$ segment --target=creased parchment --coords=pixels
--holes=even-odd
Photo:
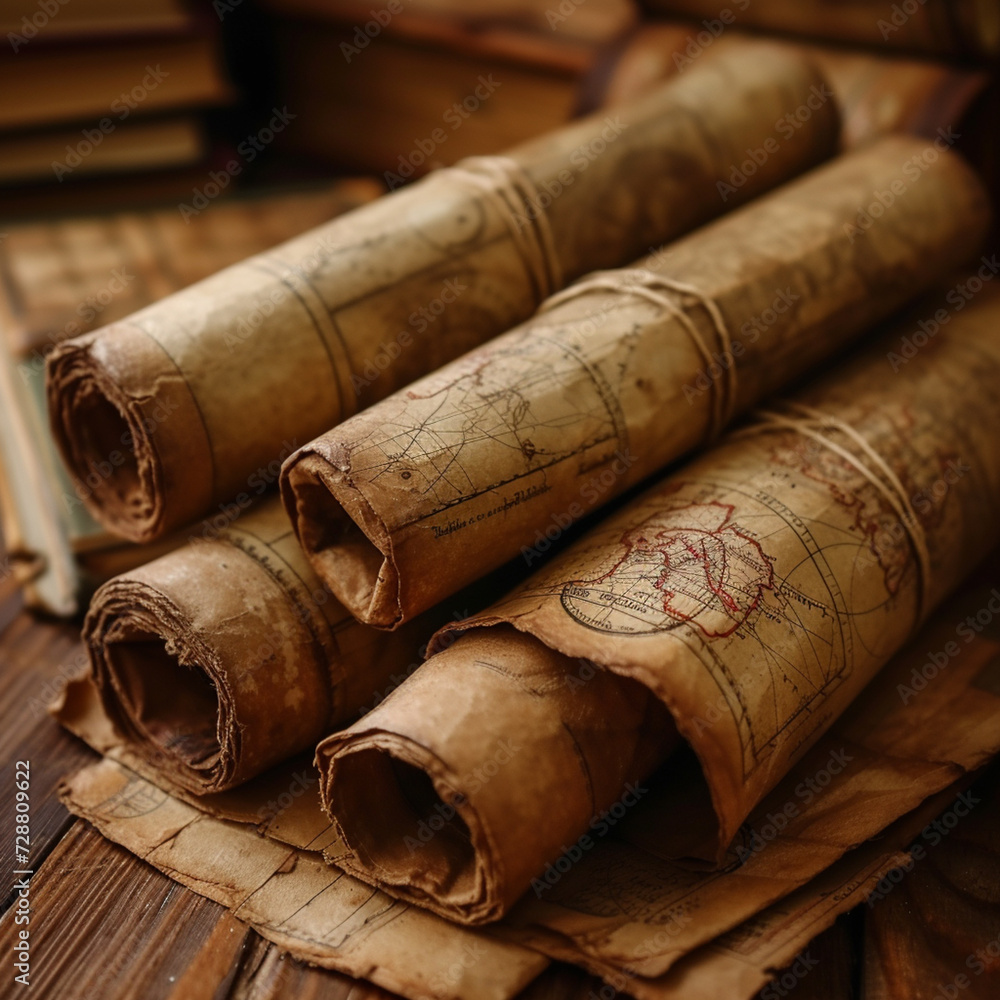
[[[511,151],[508,156],[469,159],[222,272],[128,318],[60,346],[48,361],[48,392],[53,431],[69,467],[79,479],[97,479],[86,499],[95,516],[111,530],[135,540],[149,540],[241,492],[252,473],[373,402],[528,317],[549,293],[594,267],[618,266],[820,161],[837,147],[838,114],[825,82],[806,60],[765,46],[701,66],[612,114],[593,116]],[[748,154],[767,145],[772,150],[727,203],[721,199],[715,183]],[[778,124],[800,110],[802,120],[784,136]]]
[[[364,978],[412,1000],[509,1000],[549,964],[542,954],[462,928],[380,893],[325,864],[321,855],[259,837],[251,827],[215,818],[176,798],[108,758],[83,769],[65,781],[60,793],[65,805],[108,836],[183,885],[222,904],[264,936],[303,960],[357,977]]]
[[[419,661],[421,646],[440,619],[413,622],[413,626],[391,635],[358,624],[311,572],[276,496],[222,528],[104,584],[94,595],[82,632],[105,710],[136,753],[154,761],[174,782],[201,794],[236,785],[292,755],[308,749],[335,725],[351,720],[376,701],[380,692]]]
[[[584,959],[585,966],[616,989],[640,1000],[749,1000],[773,978],[776,997],[792,983],[782,969],[799,981],[809,975],[811,987],[824,974],[811,942],[842,914],[867,900],[894,869],[903,869],[913,863],[905,847],[957,799],[961,808],[968,801],[967,778],[928,799],[871,840],[865,842],[803,886],[722,935],[685,955],[664,975],[649,979],[629,970]],[[564,951],[554,937],[545,950],[554,958]],[[580,956],[569,948],[566,955]]]
[[[984,289],[913,351],[900,346],[915,327],[894,328],[863,353],[638,496],[489,610],[438,634],[439,647],[449,644],[433,670],[419,671],[355,726],[327,738],[318,748],[324,802],[347,846],[337,863],[357,875],[462,921],[495,920],[529,884],[508,879],[531,853],[540,874],[554,838],[572,846],[589,829],[586,821],[551,830],[566,815],[549,802],[593,795],[593,816],[629,803],[629,788],[595,789],[588,776],[601,763],[582,746],[576,767],[552,766],[539,724],[521,729],[522,713],[547,714],[550,731],[572,730],[577,707],[591,699],[586,680],[606,670],[650,689],[669,709],[678,730],[697,756],[713,806],[715,821],[690,831],[683,853],[722,863],[748,814],[802,756],[999,536],[994,510],[1000,499],[1000,459],[991,430],[1000,418],[1000,296]],[[359,809],[367,766],[389,770],[401,749],[425,797],[409,801],[416,821],[447,811],[471,833],[471,849],[457,855],[432,838],[419,859],[399,850],[390,831]],[[546,687],[506,683],[505,661],[479,655],[484,642],[502,642],[512,627],[584,665],[550,672]],[[485,754],[469,767],[483,734],[506,730],[531,748],[503,765],[503,780],[477,781]],[[481,699],[463,690],[462,709],[437,731],[428,731],[421,714],[436,695],[445,701],[455,686],[484,691]],[[426,854],[442,870],[435,893],[426,899]],[[397,770],[388,794],[403,802],[412,776]],[[535,801],[519,802],[517,771]],[[614,752],[626,758],[631,750],[619,739]]]
[[[549,872],[492,932],[603,974],[615,988],[637,996],[675,996],[679,981],[686,988],[745,989],[745,996],[837,914],[862,898],[889,867],[901,860],[899,850],[940,810],[940,803],[922,800],[943,790],[1000,749],[996,717],[1000,704],[1000,581],[995,553],[975,580],[942,606],[746,822],[732,864],[722,871],[699,872],[661,856],[677,828],[696,823],[705,803],[677,791],[676,776],[664,767],[651,781],[640,805],[587,848],[576,863],[553,879]],[[253,826],[269,839],[306,851],[339,852],[335,834],[319,805],[317,773],[301,759],[282,766],[231,791],[195,798],[182,790],[173,792],[207,816]],[[88,678],[71,683],[57,712],[60,722],[94,747],[165,788],[164,777],[114,735]],[[173,851],[170,864],[189,883],[215,842],[208,824],[200,851]],[[105,815],[99,826],[107,836],[134,849],[128,815]],[[326,932],[316,910],[303,916],[302,932],[320,942]],[[260,916],[273,925],[284,915],[270,908]],[[906,813],[901,829],[878,831]],[[945,651],[950,656],[946,668],[934,669]],[[935,828],[921,842],[932,848]],[[356,885],[347,875],[337,885]]]
[[[470,581],[521,553],[530,567],[570,524],[718,433],[727,421],[833,352],[965,260],[984,234],[989,212],[984,189],[962,160],[919,139],[893,137],[833,162],[625,269],[584,278],[546,303],[534,318],[342,423],[289,457],[282,470],[285,505],[312,564],[353,614],[376,627],[392,627],[430,607]],[[878,225],[866,227],[865,206],[872,202],[879,214]]]

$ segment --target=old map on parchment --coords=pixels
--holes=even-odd
[[[508,622],[567,655],[588,659],[647,684],[664,702],[701,762],[720,824],[713,856],[719,861],[751,808],[812,744],[915,629],[924,615],[968,572],[997,533],[992,499],[1000,496],[1000,461],[987,429],[1000,411],[1000,348],[991,301],[971,306],[925,354],[893,373],[885,357],[893,335],[836,374],[817,383],[789,404],[781,404],[634,500],[596,527],[492,609],[449,630]]]
[[[620,382],[628,367],[619,359],[609,373],[588,348],[586,338],[551,335],[543,318],[504,338],[501,346],[469,354],[440,374],[431,375],[384,403],[367,448],[358,448],[351,473],[362,479],[400,481],[411,496],[410,519],[420,520],[482,496],[505,509],[548,491],[543,470],[572,458],[584,470],[601,466],[617,452],[627,451],[628,433],[619,402]],[[499,446],[488,466],[469,458],[484,440]],[[434,524],[435,534],[447,534],[488,513],[478,505],[475,514],[462,513],[462,526]],[[558,398],[537,391],[545,384],[561,386]],[[526,491],[502,490],[534,476]],[[402,416],[397,429],[391,413],[394,406]],[[620,354],[627,358],[627,337]]]

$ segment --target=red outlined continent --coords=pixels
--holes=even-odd
[[[661,629],[683,621],[697,627],[707,638],[724,638],[734,633],[759,606],[764,590],[773,590],[773,568],[758,542],[732,524],[734,506],[714,501],[707,503],[694,503],[655,515],[621,535],[625,553],[610,569],[592,581],[576,581],[572,586],[577,598],[587,591],[605,606],[600,624],[589,614],[587,624],[617,632],[616,617],[634,618],[641,607],[648,626],[651,618],[661,619]]]

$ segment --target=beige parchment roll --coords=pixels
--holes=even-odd
[[[278,499],[273,497],[223,528],[102,585],[93,597],[83,633],[102,705],[133,751],[150,760],[174,783],[200,794],[234,787],[295,753],[309,749],[333,726],[356,717],[419,662],[422,644],[434,626],[427,621],[393,636],[358,624],[331,595],[305,562]]]
[[[837,350],[965,259],[985,232],[990,212],[982,185],[960,157],[923,140],[895,135],[840,158],[639,261],[634,268],[589,276],[551,298],[531,320],[354,416],[294,453],[283,466],[282,487],[287,510],[313,566],[352,613],[369,624],[389,629],[431,606],[466,583],[521,553],[530,567],[571,523],[711,437],[730,419]]]
[[[575,734],[580,702],[606,705],[605,725],[628,721],[610,692],[613,674],[656,695],[699,760],[718,823],[698,850],[718,862],[749,812],[831,724],[935,606],[1000,538],[1000,456],[994,437],[1000,417],[1000,294],[983,290],[998,270],[993,260],[852,361],[769,411],[616,512],[488,611],[442,631],[430,648],[441,651],[377,709],[318,746],[322,798],[345,845],[330,860],[367,881],[459,921],[478,922],[497,918],[529,885],[524,873],[582,853],[630,789],[590,781],[612,747],[617,759],[641,759],[620,729],[613,742],[576,740],[573,763],[558,743]],[[465,852],[452,850],[447,839],[432,837],[408,850],[399,834],[449,808],[468,832]],[[546,648],[569,660],[547,659],[546,684],[517,684],[509,663],[546,657]],[[503,738],[525,748],[506,759],[493,780],[482,781],[492,743]],[[360,807],[380,793],[399,806],[390,823]],[[439,711],[429,726],[425,715],[462,690],[453,712]],[[591,798],[593,820],[565,805]],[[507,646],[513,630],[523,633],[518,650]],[[422,788],[424,797],[407,796],[410,785]]]
[[[763,45],[697,68],[626,107],[590,117],[497,157],[468,159],[205,280],[121,321],[61,345],[48,360],[49,407],[54,435],[74,476],[90,480],[86,504],[108,529],[133,540],[148,541],[242,491],[254,470],[461,353],[527,318],[546,296],[589,269],[621,264],[830,156],[837,143],[838,113],[824,80],[804,58]],[[732,198],[723,201],[715,183],[755,150],[768,151]]]

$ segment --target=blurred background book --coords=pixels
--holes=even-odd
[[[94,177],[114,176],[119,197],[162,197],[187,169],[208,162],[213,150],[212,114],[233,104],[238,97],[225,68],[219,22],[209,8],[173,0],[153,0],[138,6],[114,0],[42,0],[33,3],[5,0],[0,7],[4,44],[0,49],[0,86],[6,97],[0,115],[0,212],[10,217],[47,209],[68,210],[87,204]]]

